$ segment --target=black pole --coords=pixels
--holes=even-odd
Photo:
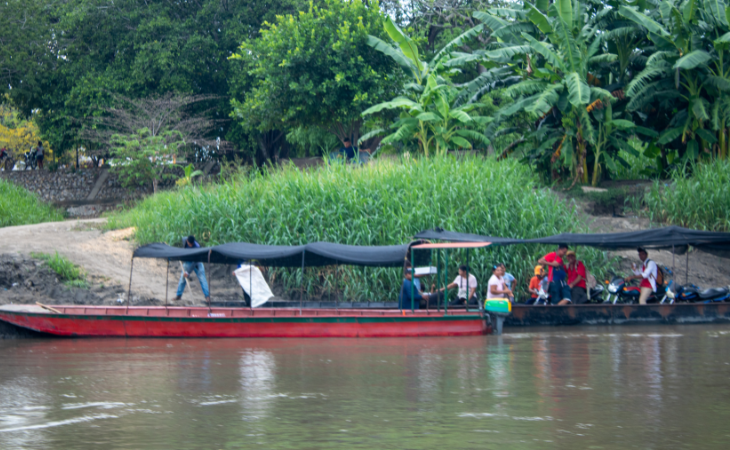
[[[252,291],[252,272],[251,274],[252,263],[250,259],[248,262],[250,274],[250,281],[249,300],[249,304],[251,313],[253,316],[253,310]],[[242,290],[244,290],[244,294],[245,294],[245,290],[242,286]]]
[[[208,278],[208,283],[209,293],[208,297],[209,317],[212,312],[211,305],[211,301],[212,275],[212,271],[210,268],[210,261],[212,250],[213,249],[210,249],[208,255],[208,262],[209,266],[210,274]],[[202,290],[202,283],[201,285],[201,292]]]
[[[437,267],[436,282],[437,292],[440,292],[441,282],[441,251],[437,249]],[[440,300],[438,295],[437,298],[437,312],[440,312]],[[446,296],[444,291],[444,296],[440,296],[442,297]]]
[[[466,273],[466,296],[465,311],[467,312],[469,311],[468,307],[469,299],[470,301],[469,279],[469,248],[467,248],[466,251],[466,264],[467,268]]]
[[[689,267],[689,245],[687,245],[686,254],[686,276],[685,285],[689,284],[688,283]]]
[[[334,278],[335,284],[335,294],[336,312],[339,313],[338,309],[339,304],[339,300],[337,288],[338,285],[337,280],[338,282],[339,268],[339,263],[336,264],[335,280]]]
[[[299,307],[300,317],[302,314],[302,306],[304,291],[304,287],[305,265],[305,251],[302,251],[302,267],[300,295],[300,303]]]
[[[131,261],[130,270],[130,274],[128,290],[128,298],[127,303],[126,310],[125,314],[128,314],[129,305],[131,300],[131,286],[132,282],[133,264],[134,260],[132,256]]]
[[[165,307],[167,311],[168,301],[169,279],[169,269],[170,261],[168,258],[167,262],[166,281],[166,288],[165,303]]]

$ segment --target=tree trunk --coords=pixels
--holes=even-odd
[[[596,187],[598,183],[599,178],[601,169],[601,166],[599,162],[600,160],[600,150],[598,150],[595,155],[595,159],[592,179],[591,186]]]
[[[154,178],[152,183],[153,187],[153,194],[156,194],[158,190],[158,183],[159,183],[157,178]]]

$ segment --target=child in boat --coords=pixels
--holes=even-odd
[[[534,304],[538,297],[541,289],[545,292],[547,292],[547,280],[544,268],[542,265],[537,265],[534,270],[534,276],[531,278],[528,289],[531,295],[531,299],[526,302],[528,304]]]

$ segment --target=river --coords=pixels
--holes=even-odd
[[[544,329],[506,329],[506,335],[456,338],[261,340],[203,339],[30,339],[0,342],[0,449],[523,449],[728,448],[730,438],[730,325],[686,325],[680,326],[571,327]]]

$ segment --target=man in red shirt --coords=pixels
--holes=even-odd
[[[568,252],[568,248],[567,244],[560,244],[557,251],[549,253],[541,258],[537,263],[540,265],[548,266],[548,274],[549,290],[551,298],[551,303],[561,305],[569,304],[571,301],[571,294],[570,289],[565,281],[564,265],[562,257]],[[554,281],[554,270],[561,272],[559,276]]]
[[[571,290],[571,301],[575,304],[587,303],[588,300],[586,283],[587,277],[586,269],[583,262],[577,260],[576,252],[572,251],[568,251],[566,254],[566,259],[568,263],[566,267],[568,278],[568,285]]]

